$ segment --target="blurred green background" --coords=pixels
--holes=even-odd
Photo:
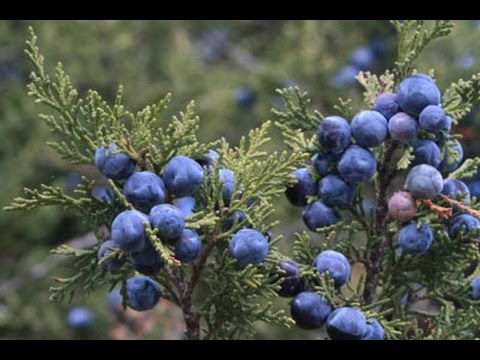
[[[68,190],[75,186],[81,174],[102,180],[98,173],[91,167],[72,167],[61,160],[44,144],[50,134],[37,115],[44,109],[34,105],[26,90],[30,67],[23,50],[28,26],[33,25],[39,38],[39,45],[46,58],[47,68],[52,70],[58,60],[63,62],[76,87],[83,93],[90,88],[98,89],[107,99],[112,99],[119,85],[124,84],[124,96],[130,110],[138,110],[169,92],[173,93],[172,113],[180,111],[191,99],[195,99],[201,120],[200,139],[205,141],[224,137],[235,145],[241,136],[271,117],[270,108],[283,106],[274,89],[296,84],[311,94],[313,106],[325,114],[331,114],[338,97],[353,99],[353,109],[361,110],[362,92],[353,78],[360,69],[380,73],[392,67],[396,54],[396,34],[389,22],[384,20],[280,21],[264,20],[226,21],[17,21],[0,21],[0,181],[0,207],[6,206],[26,186],[34,187],[42,183],[55,184]],[[55,207],[28,213],[0,213],[0,338],[90,338],[94,339],[157,338],[173,339],[182,337],[181,313],[166,301],[148,314],[112,312],[104,288],[86,299],[81,293],[71,305],[59,305],[48,302],[48,290],[54,274],[72,271],[67,264],[60,263],[53,272],[53,258],[47,258],[49,249],[76,238],[83,245],[91,244],[86,227],[72,215]],[[480,70],[480,21],[457,21],[451,37],[436,42],[426,50],[417,63],[420,72],[435,67],[435,75],[441,90],[454,80]],[[286,253],[290,251],[291,234],[303,228],[300,209],[292,207],[283,198],[278,200],[277,215],[283,225],[274,231],[286,235],[280,246]],[[480,144],[475,140],[480,130],[480,121],[474,110],[455,131],[464,134],[463,144],[468,157],[480,154]],[[68,327],[66,317],[70,309],[78,305],[87,305],[95,314],[94,327],[80,333]],[[322,333],[281,329],[260,325],[258,339],[286,338],[313,339],[322,337]],[[281,149],[283,145],[279,132],[273,129],[271,149]],[[281,300],[279,306],[287,307],[288,300]]]

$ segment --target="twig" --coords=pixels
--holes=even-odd
[[[453,208],[447,208],[434,203],[429,199],[425,199],[421,201],[423,204],[427,206],[440,217],[444,218],[448,218],[452,216],[453,212]]]
[[[368,254],[368,258],[365,264],[366,269],[365,288],[363,295],[363,304],[370,304],[375,301],[377,288],[379,284],[381,272],[381,263],[386,245],[389,243],[389,235],[386,231],[387,226],[387,190],[395,174],[395,170],[392,166],[392,157],[397,147],[395,143],[390,140],[386,142],[382,161],[379,165],[378,172],[377,207],[377,213],[374,231],[377,240],[371,248]]]
[[[442,194],[438,195],[444,200],[451,204],[452,206],[454,205],[458,207],[461,210],[469,214],[478,218],[480,218],[480,211],[473,209],[463,204],[459,201],[449,198],[449,197]]]

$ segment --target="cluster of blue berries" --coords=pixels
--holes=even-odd
[[[463,149],[460,143],[456,139],[453,148],[458,155],[456,160],[449,159],[447,151],[440,146],[440,139],[445,137],[450,132],[452,125],[452,119],[446,115],[440,105],[441,96],[440,92],[430,77],[422,74],[418,74],[405,79],[399,86],[396,96],[392,95],[399,108],[405,113],[398,113],[389,119],[389,131],[392,125],[391,137],[400,142],[411,144],[413,148],[414,158],[406,179],[406,191],[395,192],[388,201],[388,212],[391,218],[404,223],[398,238],[398,245],[404,253],[423,253],[429,250],[434,240],[434,233],[428,224],[419,225],[414,220],[417,213],[417,200],[433,199],[441,194],[467,205],[471,202],[471,197],[480,198],[480,184],[478,180],[467,184],[458,179],[444,177],[458,168],[463,160]],[[453,205],[454,217],[449,221],[447,231],[450,238],[455,239],[480,231],[480,221],[475,217],[467,213],[462,213],[458,207]],[[472,291],[472,298],[476,300],[480,299],[480,277],[476,277],[471,283]],[[430,134],[433,139],[423,139],[418,136],[422,133]],[[396,124],[392,122],[399,114],[403,114]],[[374,105],[382,104],[379,97]]]
[[[447,137],[452,125],[452,119],[446,115],[440,105],[440,92],[432,79],[425,74],[416,74],[402,81],[399,86],[396,93],[383,93],[376,98],[373,110],[362,111],[354,116],[350,125],[347,120],[337,116],[326,117],[321,123],[317,132],[318,141],[323,150],[312,157],[312,166],[316,173],[315,177],[307,166],[292,173],[298,182],[286,190],[287,199],[295,206],[306,206],[303,213],[303,219],[307,227],[313,231],[336,223],[341,219],[333,207],[346,208],[352,204],[356,193],[357,184],[371,179],[377,168],[377,161],[370,149],[379,146],[388,138],[397,143],[412,145],[414,154],[413,167],[407,176],[406,185],[408,192],[395,193],[389,201],[389,212],[392,218],[405,222],[412,220],[416,213],[416,199],[430,199],[442,193],[469,202],[470,196],[468,187],[460,180],[452,179],[443,180],[442,174],[447,174],[457,169],[463,158],[463,150],[461,144],[455,139],[454,149],[458,155],[458,159],[451,161],[446,150],[440,148],[441,139]],[[424,252],[430,247],[433,235],[427,224],[418,228],[413,224],[408,224],[400,233],[400,245],[407,252]],[[479,220],[465,214],[453,219],[450,234],[456,238],[462,223],[466,222],[475,227]],[[308,204],[309,196],[316,196],[321,198]],[[427,135],[434,136],[434,140],[426,139]]]
[[[471,196],[468,186],[460,180],[443,177],[457,169],[463,160],[463,150],[461,144],[456,139],[453,147],[458,156],[456,160],[449,159],[447,150],[441,147],[441,139],[447,137],[452,127],[452,119],[446,115],[440,105],[441,95],[439,90],[429,76],[422,74],[418,74],[405,79],[399,86],[395,99],[400,109],[404,111],[396,114],[390,119],[389,124],[395,131],[391,132],[391,137],[399,142],[412,144],[414,157],[411,168],[408,173],[405,186],[407,191],[397,192],[389,199],[388,206],[389,215],[394,219],[404,223],[399,235],[398,243],[403,252],[410,253],[422,253],[428,251],[434,239],[434,235],[431,228],[428,224],[419,225],[414,221],[417,211],[417,200],[433,199],[442,194],[465,204],[469,204]],[[457,206],[452,207],[456,213],[448,225],[448,233],[452,240],[480,228],[480,221],[469,214],[461,214]],[[422,134],[429,134],[431,139],[421,138]],[[397,122],[391,123],[398,117]]]
[[[388,201],[388,213],[390,217],[403,223],[398,239],[399,248],[405,253],[423,253],[429,249],[434,239],[433,231],[428,224],[419,225],[414,219],[417,214],[417,201],[435,198],[441,194],[465,204],[469,204],[471,194],[468,186],[459,179],[443,178],[458,168],[463,160],[463,150],[461,144],[449,136],[453,121],[441,108],[441,94],[431,77],[424,74],[415,74],[402,81],[397,88],[397,93],[382,93],[375,100],[373,109],[362,111],[354,116],[351,123],[337,115],[324,118],[317,131],[317,139],[322,150],[311,158],[313,171],[308,167],[298,169],[292,174],[297,181],[294,185],[286,189],[286,196],[292,205],[304,207],[303,216],[304,223],[312,232],[335,224],[341,220],[336,208],[343,209],[351,206],[355,197],[358,184],[370,180],[377,170],[377,161],[370,149],[380,146],[389,138],[392,144],[412,145],[414,157],[406,179],[406,191],[395,192]],[[302,312],[297,309],[303,303],[316,305],[317,325],[327,321],[327,331],[330,317],[336,314],[344,314],[354,324],[362,317],[352,310],[333,312],[329,318],[330,309],[325,300],[312,292],[292,304],[292,313],[298,324],[302,324]],[[448,225],[448,235],[454,239],[480,229],[480,221],[468,213],[461,213],[458,206],[454,206],[455,215]],[[336,271],[341,273],[341,265],[327,270],[319,265],[317,257],[316,265],[319,272],[328,271],[338,287],[345,279],[338,279]],[[443,145],[448,141],[455,141],[453,148],[457,155],[456,159],[449,159],[449,153]],[[472,182],[470,188],[480,190],[480,182]],[[480,295],[480,278],[476,290]],[[337,329],[329,332],[331,337],[336,333]],[[312,323],[302,327],[312,328]]]
[[[115,144],[107,149],[103,146],[98,148],[95,155],[95,165],[105,176],[116,181],[123,181],[123,195],[135,209],[123,211],[116,216],[111,225],[111,239],[104,242],[99,248],[98,258],[103,269],[113,272],[119,271],[127,259],[123,253],[128,253],[128,260],[136,271],[147,276],[138,276],[128,279],[126,284],[127,302],[132,309],[143,311],[153,308],[160,299],[161,293],[159,285],[149,277],[158,273],[164,266],[165,262],[149,241],[145,226],[154,228],[162,241],[174,247],[174,257],[182,263],[190,263],[196,260],[201,253],[202,243],[200,235],[194,231],[185,227],[185,218],[193,214],[196,202],[193,196],[202,186],[204,179],[204,165],[208,170],[219,157],[218,153],[212,150],[201,159],[195,160],[185,156],[175,156],[165,165],[161,176],[149,171],[135,171],[136,165],[135,161],[119,150]],[[252,229],[241,229],[232,238],[230,244],[230,254],[242,266],[261,263],[266,258],[268,251],[268,240],[259,232]],[[235,175],[233,171],[221,168],[218,174],[222,183],[222,197],[225,205],[229,207],[234,191]],[[227,231],[236,223],[246,220],[245,213],[238,211],[223,222],[223,230]],[[120,250],[121,255],[104,258],[112,252]]]
[[[318,141],[323,151],[312,156],[312,165],[316,175],[314,176],[308,167],[299,169],[292,173],[297,181],[294,185],[286,189],[286,195],[291,204],[295,206],[304,207],[303,218],[305,224],[312,231],[338,223],[340,218],[334,207],[347,208],[352,204],[356,194],[358,184],[370,180],[376,172],[377,166],[377,160],[369,148],[381,145],[388,135],[387,120],[380,112],[367,110],[359,113],[354,117],[351,125],[344,118],[337,116],[331,116],[324,119],[319,126],[317,133]],[[308,203],[308,197],[319,196],[319,200]],[[356,143],[352,145],[352,136]],[[314,178],[319,178],[318,182]]]
[[[289,260],[280,262],[279,267],[282,271],[279,295],[283,297],[294,297],[291,306],[291,316],[299,327],[307,330],[318,329],[326,323],[327,333],[331,339],[338,340],[346,339],[367,340],[383,340],[385,336],[385,331],[377,319],[367,319],[359,309],[348,307],[341,307],[332,311],[332,307],[328,300],[316,293],[305,289],[305,281],[301,275],[300,267],[294,262]],[[351,265],[345,256],[337,251],[325,250],[314,259],[313,265],[320,274],[328,274],[337,288],[341,287],[349,280],[351,272]]]

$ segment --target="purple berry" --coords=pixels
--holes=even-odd
[[[417,210],[416,202],[412,195],[408,192],[403,191],[395,193],[390,199],[388,203],[388,211],[390,216],[394,219],[403,222],[409,221],[415,217]]]

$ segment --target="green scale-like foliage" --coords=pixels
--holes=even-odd
[[[171,97],[169,93],[157,103],[135,113],[126,110],[123,104],[121,86],[112,106],[97,92],[90,89],[84,98],[80,97],[61,64],[57,65],[54,77],[50,76],[44,69],[44,59],[39,51],[35,34],[31,29],[26,51],[34,67],[28,89],[37,102],[47,105],[54,112],[40,115],[56,137],[48,144],[65,159],[73,163],[92,164],[95,150],[100,146],[115,143],[143,169],[160,174],[165,163],[174,156],[181,155],[197,158],[217,147],[220,157],[207,174],[202,188],[197,192],[195,213],[186,219],[186,227],[196,230],[202,238],[203,250],[198,260],[191,265],[184,265],[174,258],[171,246],[163,243],[155,230],[146,225],[147,236],[167,264],[154,278],[161,284],[164,297],[181,307],[184,312],[191,311],[186,304],[190,302],[198,285],[206,289],[202,303],[192,305],[198,307],[202,323],[202,336],[209,338],[243,338],[255,335],[254,322],[259,321],[289,326],[293,322],[284,312],[271,309],[278,285],[277,278],[272,278],[280,255],[272,243],[265,263],[257,267],[250,265],[242,270],[237,268],[235,260],[228,254],[228,244],[233,234],[247,224],[238,222],[228,231],[221,230],[223,222],[237,210],[246,214],[248,224],[259,231],[265,232],[277,224],[269,219],[274,210],[272,199],[280,195],[286,185],[292,182],[289,174],[298,164],[302,157],[302,153],[268,153],[262,149],[269,142],[268,131],[271,122],[265,122],[260,128],[251,130],[248,136],[241,138],[239,146],[232,146],[223,139],[205,144],[198,141],[199,118],[195,113],[193,101],[188,104],[185,111],[166,122],[164,115]],[[100,200],[91,194],[96,182],[83,177],[82,182],[70,195],[58,187],[43,185],[38,189],[25,189],[25,197],[15,199],[5,210],[28,210],[54,205],[75,211],[90,228],[97,233],[99,244],[89,250],[80,250],[64,245],[54,249],[53,253],[73,257],[72,276],[67,278],[54,278],[57,285],[51,288],[51,299],[60,301],[72,299],[78,291],[89,292],[107,284],[111,289],[120,283],[124,292],[125,281],[135,273],[128,263],[118,273],[109,273],[98,267],[97,252],[101,242],[108,237],[97,229],[102,225],[108,228],[117,214],[126,209],[133,208],[122,193],[120,183],[108,180],[113,190],[112,201]],[[235,172],[235,186],[230,206],[226,207],[222,199],[222,184],[217,174],[221,165]],[[127,256],[119,251],[108,256]],[[253,206],[246,205],[249,199],[256,199]]]

